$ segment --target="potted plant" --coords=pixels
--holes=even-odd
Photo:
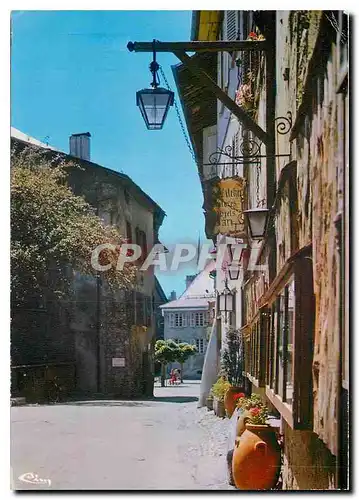
[[[225,344],[221,363],[223,372],[225,373],[230,385],[224,397],[224,403],[227,415],[230,419],[236,407],[236,401],[243,393],[243,358],[242,337],[240,331],[232,328],[227,331]]]
[[[213,402],[214,398],[212,392],[210,392],[210,393],[206,399],[206,404],[207,408],[209,411],[213,410]]]
[[[239,397],[236,401],[236,405],[239,410],[239,415],[236,426],[236,437],[240,437],[243,432],[244,432],[246,423],[251,416],[250,410],[254,408],[262,408],[263,404],[259,395],[253,393],[250,397]]]
[[[232,469],[233,479],[236,487],[242,490],[268,490],[274,487],[277,483],[280,471],[281,456],[280,449],[275,433],[276,429],[267,424],[268,412],[268,408],[263,404],[260,406],[254,406],[248,409],[249,416],[246,418],[245,429],[241,436],[237,436],[234,449],[232,463]]]
[[[225,417],[225,413],[224,398],[227,391],[230,386],[230,384],[225,376],[221,376],[213,386],[212,391],[214,397],[213,404],[213,408],[216,415],[221,417]]]

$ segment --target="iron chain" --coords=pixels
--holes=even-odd
[[[175,100],[174,98],[174,104],[176,112],[180,125],[181,129],[187,145],[188,149],[189,150],[194,162],[195,162],[197,166],[197,160],[191,144],[187,134],[179,109],[176,98]],[[171,91],[171,90],[170,86],[161,66],[159,66],[159,69],[162,77],[167,87],[167,89]]]

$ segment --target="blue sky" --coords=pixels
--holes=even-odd
[[[191,11],[13,11],[12,16],[11,125],[40,140],[48,136],[50,144],[68,152],[68,138],[73,133],[91,131],[91,158],[94,162],[126,173],[164,209],[167,215],[160,232],[160,240],[168,246],[176,242],[197,242],[199,236],[205,241],[202,191],[195,165],[185,143],[174,108],[171,108],[163,131],[147,131],[135,103],[135,91],[149,86],[151,75],[148,69],[152,54],[129,53],[126,47],[128,41],[150,41],[154,38],[164,41],[184,41],[190,39]],[[167,295],[173,289],[179,293],[183,291],[185,275],[194,271],[190,268],[182,268],[179,272],[170,274],[157,274]],[[170,66],[179,62],[173,54],[158,54],[158,61],[162,66],[173,91],[175,87]]]

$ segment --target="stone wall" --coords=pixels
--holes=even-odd
[[[284,430],[283,476],[283,489],[290,490],[326,490],[335,488],[335,458],[329,451],[323,442],[313,432],[307,431],[292,430],[283,420]]]
[[[137,273],[137,281],[131,291],[120,291],[115,294],[109,290],[104,279],[84,276],[67,267],[69,280],[73,285],[73,294],[66,291],[64,299],[52,298],[35,310],[13,311],[12,338],[12,365],[22,364],[71,362],[76,368],[76,373],[73,377],[78,392],[88,395],[100,392],[125,397],[136,397],[144,394],[151,395],[153,391],[153,350],[152,341],[155,329],[153,310],[153,296],[155,285],[153,267]],[[165,213],[127,176],[80,159],[73,166],[73,158],[61,154],[64,161],[70,163],[68,182],[75,194],[83,196],[93,207],[106,224],[116,226],[121,235],[128,238],[127,223],[131,224],[132,242],[136,244],[136,229],[145,232],[148,254],[152,248]],[[120,366],[114,366],[116,358],[121,358]],[[13,382],[15,388],[16,377],[12,376]],[[47,151],[49,157],[54,153]]]
[[[339,113],[342,96],[338,93],[339,59],[339,46],[336,33],[330,23],[323,18],[324,14],[313,11],[307,13],[298,13],[289,15],[288,32],[291,43],[286,64],[290,67],[296,66],[296,86],[290,89],[289,95],[296,99],[293,136],[296,149],[297,169],[298,205],[299,247],[304,247],[309,241],[313,242],[313,270],[316,307],[313,371],[314,415],[314,425],[313,429],[326,444],[333,454],[338,455],[338,401],[340,380],[340,333],[339,312],[340,308],[339,285],[340,278],[339,274],[340,258],[337,248],[336,235],[337,231],[335,222],[343,194],[340,190],[342,182],[344,155],[339,153],[343,150],[344,138],[342,131],[344,115]]]

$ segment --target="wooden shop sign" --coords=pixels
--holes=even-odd
[[[214,230],[214,234],[223,234],[234,235],[240,238],[246,237],[244,221],[245,199],[245,180],[242,178],[228,178],[221,180],[213,186],[213,209],[216,214],[216,222]]]

